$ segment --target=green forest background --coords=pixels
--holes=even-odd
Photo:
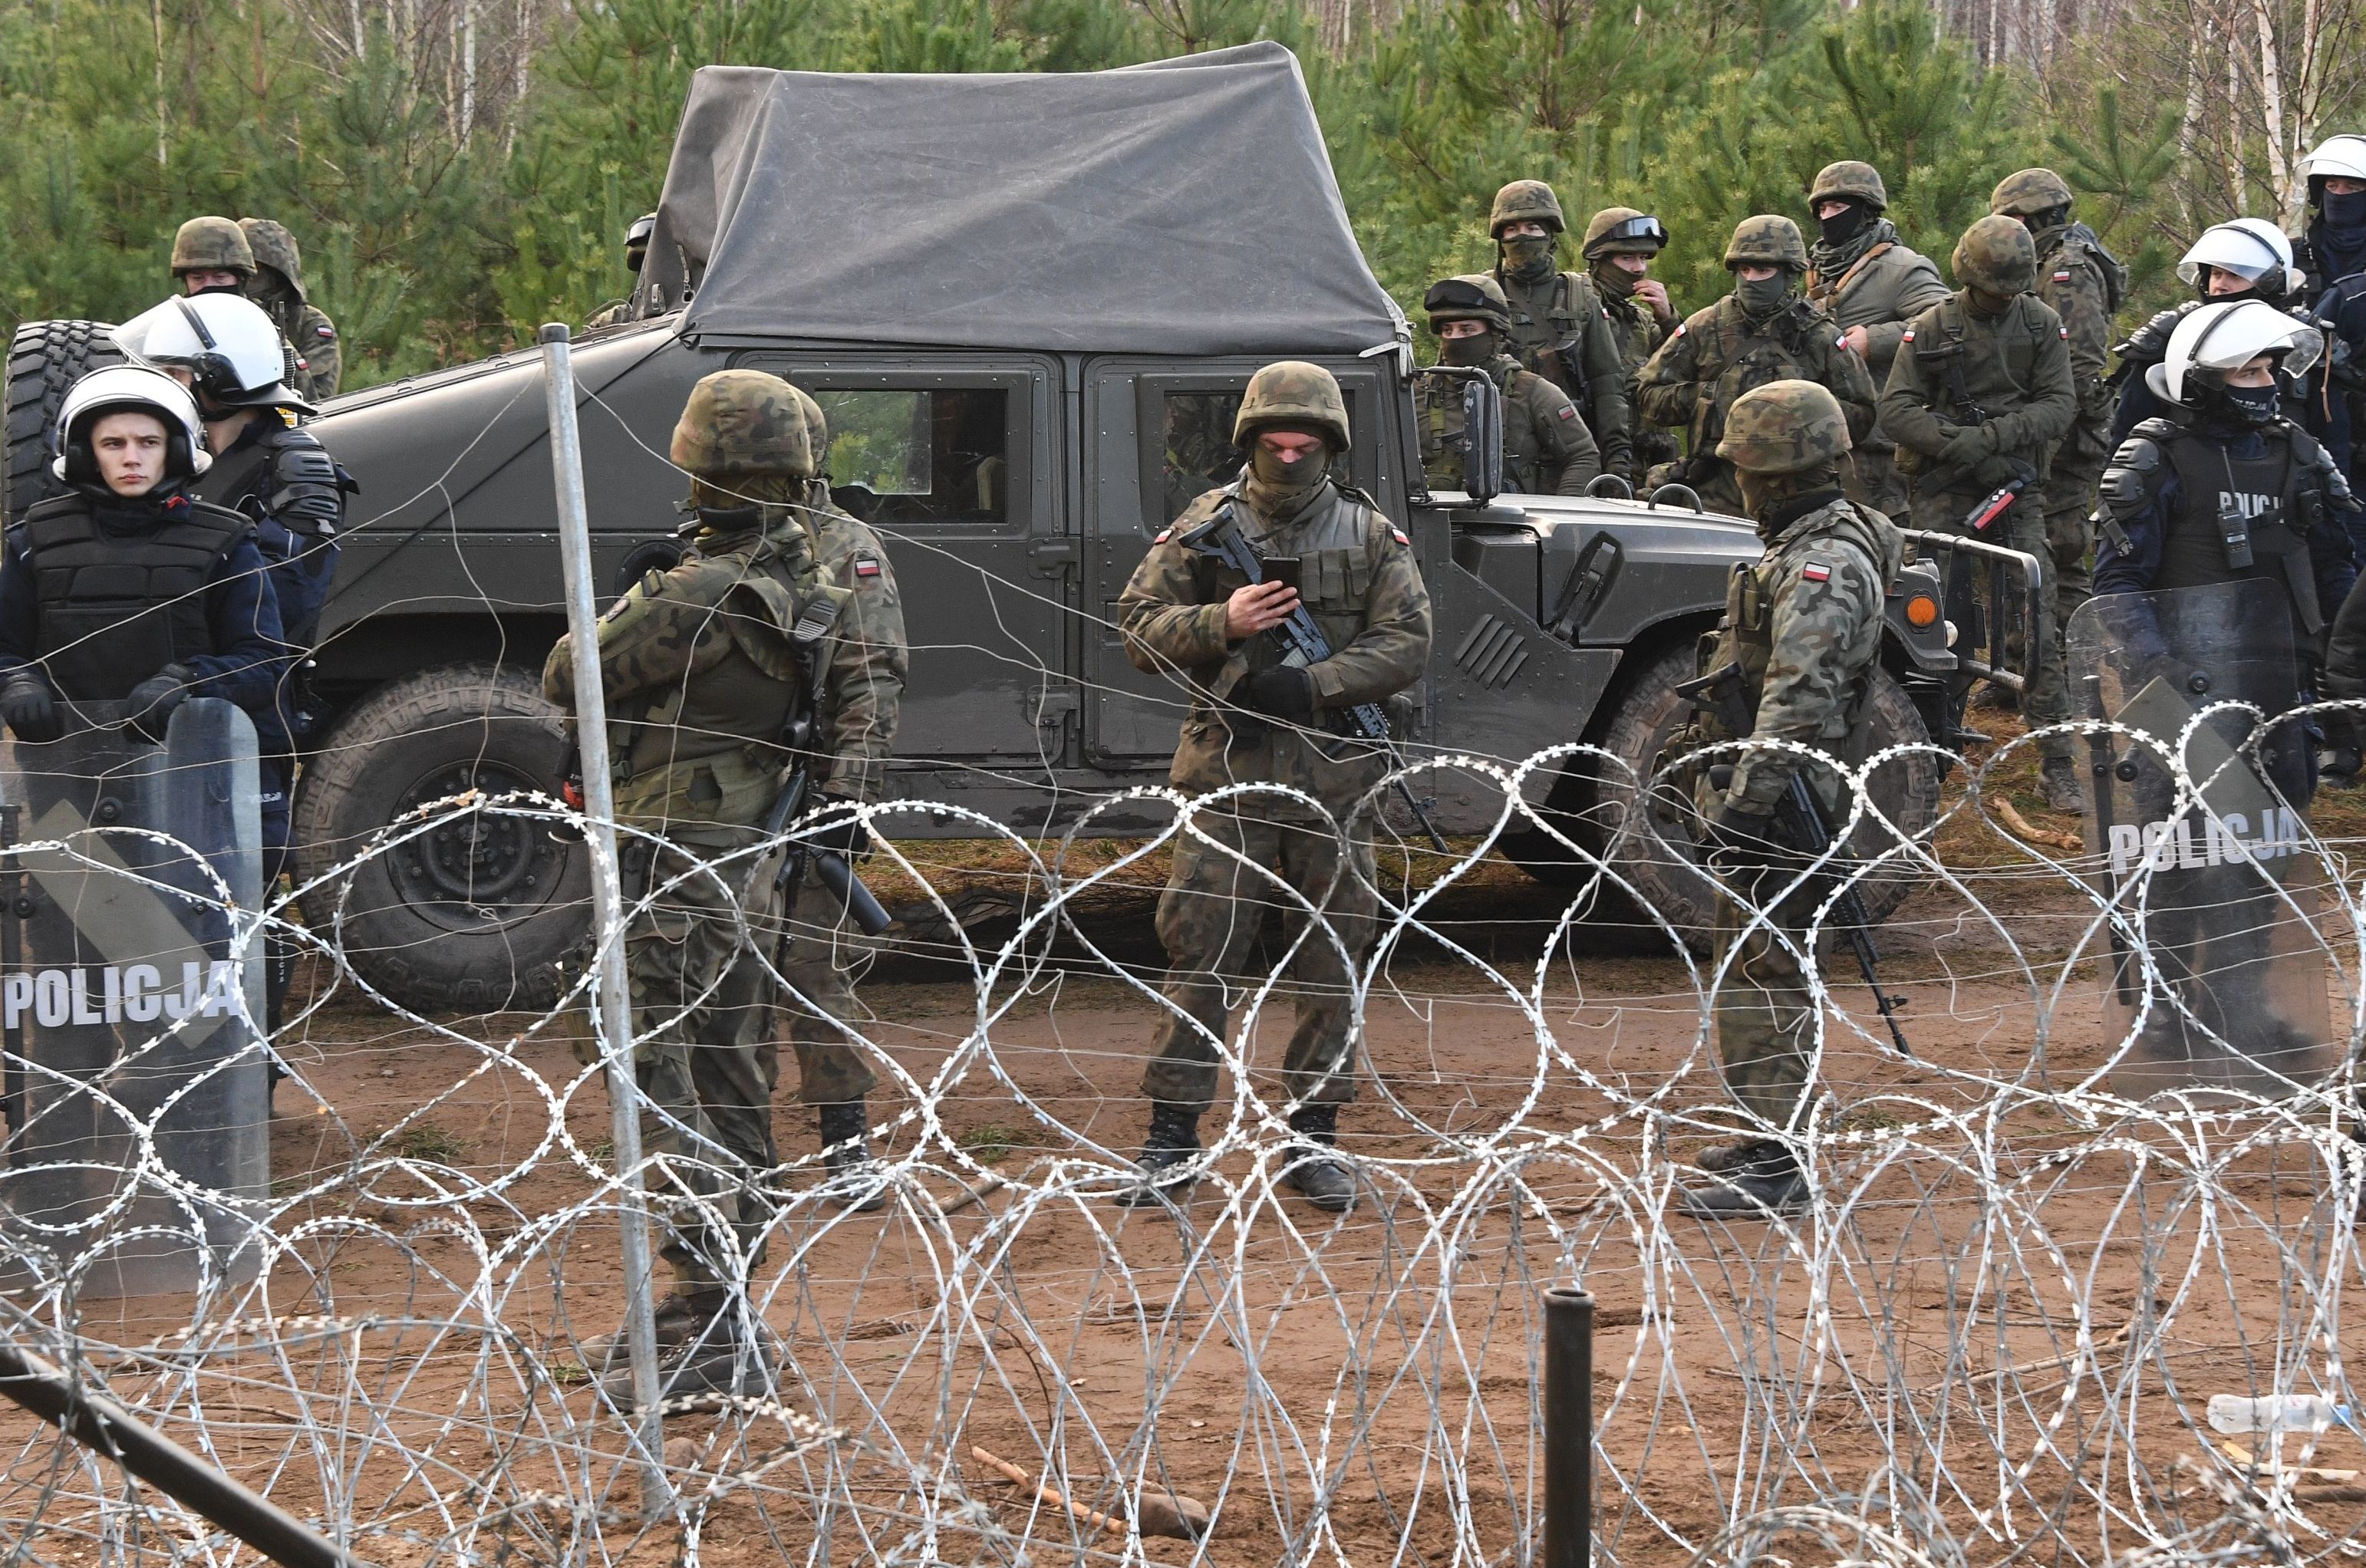
[[[2049,45],[2044,65],[1989,64],[1923,4],[1873,0],[1843,12],[1817,0],[1448,0],[1357,28],[1272,0],[6,0],[0,21],[0,203],[16,217],[0,258],[0,305],[15,321],[59,315],[120,319],[162,297],[173,230],[197,212],[276,217],[299,234],[314,298],[341,323],[348,389],[513,345],[544,319],[579,320],[626,288],[619,236],[632,217],[654,205],[691,70],[708,62],[865,72],[1083,71],[1269,37],[1301,52],[1357,231],[1380,278],[1410,308],[1431,277],[1486,265],[1485,203],[1504,179],[1541,175],[1555,183],[1574,225],[1612,201],[1655,210],[1674,235],[1660,270],[1683,310],[1723,291],[1719,250],[1734,220],[1755,210],[1803,213],[1805,186],[1826,161],[1860,156],[1884,170],[1905,237],[1943,262],[2000,175],[2032,163],[2050,163],[2083,192],[2080,211],[2135,268],[2134,312],[2178,291],[2169,265],[2194,225],[2248,210],[2275,212],[2278,194],[2236,130],[2204,146],[2192,109],[2125,107],[2162,98],[2112,54],[2113,34]],[[1211,171],[1255,200],[1255,170]]]

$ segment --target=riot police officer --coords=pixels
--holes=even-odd
[[[626,852],[627,897],[647,902],[625,934],[646,1147],[667,1164],[658,1190],[699,1197],[669,1205],[664,1252],[676,1278],[657,1315],[670,1394],[730,1387],[772,1352],[732,1302],[760,1258],[772,1210],[762,1185],[779,1164],[771,1119],[777,1055],[771,1027],[778,998],[764,951],[781,927],[776,848],[765,853],[763,823],[793,763],[815,764],[828,799],[839,737],[823,728],[802,758],[789,750],[790,725],[811,708],[830,720],[838,630],[855,592],[828,580],[796,511],[817,473],[808,419],[795,391],[777,377],[745,367],[712,373],[694,385],[671,442],[672,461],[692,475],[688,552],[671,570],[653,570],[603,617],[599,639],[621,822],[636,831]],[[860,1101],[826,1109],[830,1196],[851,1206],[875,1206],[884,1179],[862,1147]],[[571,651],[562,640],[545,665],[545,694],[564,707],[572,704]],[[807,829],[852,849],[860,828],[841,810]],[[613,1357],[614,1337],[584,1347],[594,1360]]]
[[[1880,647],[1886,594],[1902,565],[1903,538],[1882,513],[1845,498],[1840,468],[1853,439],[1842,407],[1822,385],[1785,379],[1751,389],[1736,400],[1725,422],[1718,454],[1738,471],[1744,505],[1767,546],[1757,566],[1734,569],[1724,620],[1706,651],[1702,675],[1740,687],[1722,701],[1705,700],[1686,743],[1709,746],[1691,762],[1697,807],[1719,889],[1714,919],[1718,976],[1712,1007],[1727,1086],[1752,1123],[1741,1140],[1702,1155],[1698,1164],[1719,1179],[1682,1193],[1682,1210],[1701,1218],[1755,1217],[1794,1211],[1806,1197],[1806,1182],[1791,1144],[1804,1118],[1819,1008],[1808,977],[1808,927],[1829,887],[1798,875],[1808,863],[1779,823],[1779,808],[1802,768],[1828,824],[1846,820],[1845,784],[1835,767],[1764,745],[1775,740],[1808,746],[1851,768],[1867,756],[1868,705]],[[1752,716],[1746,735],[1730,719],[1737,713]]]
[[[1724,261],[1735,279],[1734,292],[1687,319],[1648,361],[1638,378],[1639,402],[1645,418],[1661,425],[1689,426],[1689,456],[1646,479],[1647,487],[1676,479],[1693,488],[1706,506],[1735,513],[1743,502],[1732,468],[1717,452],[1729,410],[1744,391],[1777,379],[1809,379],[1826,387],[1843,408],[1853,441],[1872,427],[1876,392],[1862,358],[1849,348],[1832,319],[1796,292],[1808,259],[1797,225],[1778,214],[1746,218],[1735,228]]]
[[[2205,229],[2177,264],[2178,277],[2196,288],[2195,298],[2158,312],[2112,349],[2119,361],[2111,379],[2119,393],[2109,434],[2114,450],[2140,421],[2174,412],[2153,391],[2146,373],[2163,360],[2171,334],[2189,313],[2209,302],[2256,299],[2305,320],[2307,313],[2299,293],[2304,282],[2286,237],[2268,220],[2245,217]],[[2287,415],[2305,423],[2310,405],[2307,392],[2296,383],[2287,383]]]
[[[1657,218],[1633,209],[1614,206],[1596,212],[1587,225],[1581,247],[1624,368],[1630,411],[1635,407],[1635,379],[1642,367],[1673,330],[1677,321],[1663,283],[1649,275],[1652,261],[1668,242],[1667,231]],[[1656,464],[1673,460],[1677,455],[1672,436],[1638,420],[1631,433],[1630,461],[1618,476],[1636,483]]]
[[[0,714],[21,741],[52,741],[65,731],[64,703],[120,703],[126,728],[152,743],[163,743],[172,713],[190,696],[223,697],[249,712],[265,753],[286,750],[273,702],[281,643],[277,609],[249,518],[193,498],[189,487],[208,467],[195,401],[175,381],[147,367],[116,366],[90,373],[71,387],[60,412],[53,472],[69,492],[34,505],[8,527],[0,552]],[[286,842],[285,795],[264,821],[266,844]]]
[[[1898,467],[1911,482],[1914,525],[1936,532],[1968,533],[1967,518],[1985,499],[2011,485],[2021,487],[1989,539],[2045,558],[2045,484],[2054,447],[2079,415],[2064,323],[2051,309],[2029,292],[2035,281],[2035,246],[2029,230],[2014,219],[1991,214],[1967,228],[1952,258],[1960,290],[1917,316],[1906,331],[1880,404],[1882,426],[1898,446]],[[2022,704],[2033,727],[2057,725],[2067,713],[2060,643],[2048,607],[2040,604],[2042,624],[2029,628],[2031,678]],[[2079,799],[2068,738],[2057,734],[2044,740],[2043,788],[2050,806],[2076,810]],[[1950,617],[1967,626],[1974,574],[1949,564]],[[1952,687],[1956,714],[1970,686],[1966,677]]]
[[[1493,203],[1488,228],[1499,256],[1492,274],[1506,297],[1512,351],[1525,367],[1559,386],[1579,408],[1600,454],[1604,471],[1625,473],[1629,470],[1632,420],[1625,369],[1595,287],[1585,275],[1560,270],[1556,252],[1565,223],[1556,192],[1543,180],[1517,180],[1502,186]]]
[[[1602,470],[1599,455],[1575,405],[1559,387],[1523,368],[1506,348],[1509,316],[1504,295],[1491,276],[1478,275],[1445,278],[1432,286],[1424,300],[1432,331],[1441,339],[1440,364],[1485,371],[1503,397],[1502,453],[1508,489],[1520,493],[1581,495]],[[1461,382],[1430,377],[1415,380],[1416,423],[1423,463],[1432,489],[1468,489],[1464,483]]]
[[[1301,997],[1281,1077],[1295,1140],[1283,1178],[1319,1208],[1344,1212],[1355,1202],[1355,1179],[1335,1155],[1338,1110],[1356,1094],[1354,970],[1375,934],[1374,847],[1369,795],[1391,767],[1387,750],[1347,731],[1345,711],[1362,703],[1388,703],[1424,677],[1431,638],[1430,603],[1407,536],[1367,497],[1329,477],[1330,464],[1350,446],[1346,405],[1335,378],[1317,365],[1286,361],[1264,367],[1249,381],[1234,432],[1250,462],[1236,481],[1200,496],[1155,542],[1126,587],[1120,605],[1129,656],[1139,669],[1189,681],[1192,701],[1169,776],[1176,789],[1197,796],[1243,782],[1287,784],[1322,804],[1323,811],[1256,793],[1200,809],[1177,841],[1156,924],[1170,963],[1155,1055],[1143,1081],[1152,1109],[1138,1183],[1121,1201],[1143,1206],[1182,1196],[1193,1182],[1200,1119],[1214,1098],[1219,1055],[1268,907],[1292,908],[1268,889],[1274,870],[1316,910],[1321,928],[1305,932],[1292,964]],[[1315,664],[1292,663],[1269,632],[1301,604],[1300,592],[1277,580],[1256,583],[1200,547],[1210,523],[1231,526],[1256,555],[1298,557],[1304,605],[1334,651]]]
[[[2154,394],[2173,411],[2169,417],[2141,421],[2104,472],[2099,517],[2096,594],[2148,592],[2264,577],[2285,590],[2300,662],[2295,683],[2305,698],[2315,691],[2326,581],[2348,555],[2342,516],[2359,510],[2344,477],[2322,446],[2282,413],[2279,378],[2304,375],[2322,344],[2317,332],[2259,299],[2202,305],[2179,322],[2161,362],[2147,372]],[[2314,766],[2287,784],[2287,793],[2302,798],[2314,788]]]

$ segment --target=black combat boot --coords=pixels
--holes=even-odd
[[[1806,1205],[1808,1190],[1806,1177],[1786,1145],[1763,1138],[1733,1147],[1705,1151],[1696,1164],[1718,1178],[1714,1182],[1679,1190],[1675,1209],[1686,1216],[1704,1219],[1763,1219],[1794,1213]]]
[[[851,1212],[873,1213],[885,1205],[885,1175],[866,1146],[867,1115],[864,1100],[821,1104],[818,1108],[820,1135],[828,1177],[827,1185],[838,1192],[844,1206]]]
[[[729,1296],[719,1290],[686,1291],[678,1283],[655,1306],[655,1342],[660,1356],[682,1349],[729,1308]],[[621,1325],[615,1331],[580,1341],[577,1349],[582,1364],[591,1372],[602,1373],[624,1367],[628,1354],[627,1332]]]
[[[1995,682],[1987,682],[1970,705],[1977,710],[2012,713],[2020,710],[2019,695],[2010,687]]]
[[[1182,1169],[1202,1151],[1198,1133],[1199,1114],[1186,1107],[1155,1100],[1143,1150],[1137,1163],[1142,1179],[1118,1192],[1115,1201],[1128,1208],[1153,1207],[1164,1202],[1179,1202],[1187,1198],[1198,1177]]]
[[[2081,813],[2085,810],[2085,802],[2073,759],[2066,756],[2048,756],[2043,762],[2040,784],[2041,793],[2047,807],[2056,812]]]
[[[763,1395],[774,1385],[780,1358],[773,1335],[762,1324],[748,1322],[749,1308],[725,1299],[688,1318],[669,1318],[661,1302],[659,1321],[658,1384],[660,1403],[709,1394]],[[608,1348],[598,1378],[601,1388],[620,1409],[633,1407],[632,1371],[625,1334],[618,1332]]]
[[[1330,1104],[1306,1105],[1290,1113],[1290,1125],[1298,1136],[1288,1151],[1283,1179],[1316,1208],[1332,1213],[1344,1213],[1354,1207],[1357,1182],[1348,1166],[1336,1154],[1337,1106]]]

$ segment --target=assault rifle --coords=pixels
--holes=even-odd
[[[893,919],[864,885],[844,855],[801,839],[792,839],[775,878],[775,892],[784,894],[783,920],[787,919],[808,864],[817,870],[821,881],[867,936],[878,936],[895,923]],[[804,808],[810,791],[810,746],[815,727],[811,715],[804,713],[784,726],[782,744],[790,750],[793,766],[764,822],[765,840],[780,839]]]
[[[1879,955],[1871,936],[1872,921],[1854,883],[1855,860],[1844,851],[1834,851],[1834,830],[1802,769],[1794,769],[1785,796],[1776,804],[1773,825],[1792,848],[1814,862],[1831,852],[1824,874],[1834,877],[1840,889],[1834,906],[1839,924],[1901,1057],[1914,1055],[1894,1010],[1900,998],[1890,996],[1881,985],[1876,969]],[[1672,690],[1736,737],[1748,737],[1755,728],[1755,713],[1744,692],[1740,665],[1729,662],[1708,674],[1675,685]],[[1720,764],[1709,770],[1710,784],[1719,789],[1730,786],[1731,765]]]
[[[1261,558],[1242,535],[1232,502],[1226,501],[1210,520],[1182,536],[1178,542],[1187,549],[1216,558],[1241,574],[1253,585],[1266,581]],[[1284,621],[1269,629],[1284,646],[1284,664],[1302,669],[1334,656],[1328,640],[1301,601]],[[1392,768],[1402,769],[1405,763],[1390,732],[1386,713],[1378,702],[1366,702],[1343,710],[1356,735],[1386,751]],[[1447,842],[1400,774],[1393,786],[1438,853],[1451,853]]]

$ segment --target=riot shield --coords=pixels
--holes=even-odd
[[[2121,724],[2124,732],[2079,737],[2091,885],[2114,913],[2105,964],[2106,1023],[2126,1046],[2110,1074],[2115,1090],[2137,1097],[2163,1090],[2218,1087],[2277,1096],[2315,1081],[2337,1066],[2340,1052],[2330,1037],[2324,951],[2314,931],[2322,868],[2306,829],[2312,741],[2297,717],[2298,671],[2285,588],[2274,581],[2248,580],[2201,588],[2097,597],[2076,612],[2065,635],[2074,717]]]
[[[172,716],[165,747],[150,746],[114,727],[112,706],[84,704],[65,738],[44,745],[0,739],[0,1036],[5,1035],[6,1136],[0,1181],[0,1218],[14,1253],[48,1252],[62,1266],[83,1265],[82,1292],[107,1296],[186,1289],[199,1281],[203,1248],[212,1248],[216,1276],[252,1268],[252,1248],[233,1261],[228,1252],[253,1232],[252,1205],[268,1196],[266,1059],[250,1024],[263,1016],[265,962],[255,918],[262,900],[259,779],[254,729],[247,715],[223,700],[191,699]]]

